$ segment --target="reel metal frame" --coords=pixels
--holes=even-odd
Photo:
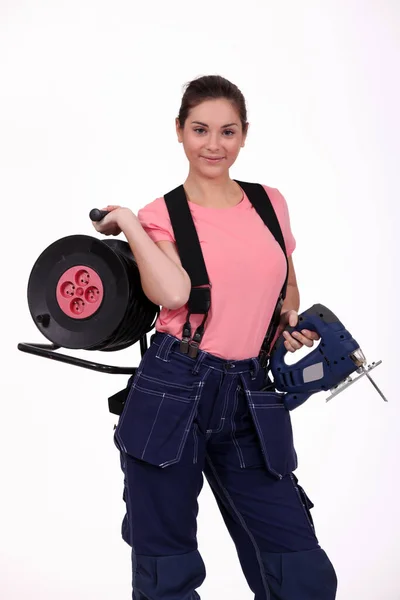
[[[61,347],[54,344],[28,343],[19,343],[17,347],[20,351],[34,355],[47,358],[75,366],[84,368],[102,373],[113,374],[134,375],[137,371],[137,367],[121,367],[94,362],[64,354],[57,353],[56,351]],[[143,358],[144,354],[148,348],[147,336],[143,335],[139,340],[141,356]]]

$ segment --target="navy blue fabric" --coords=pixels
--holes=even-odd
[[[121,453],[121,466],[124,473],[124,498],[127,510],[122,525],[122,537],[132,548],[133,578],[133,600],[194,600],[200,597],[196,591],[206,577],[205,567],[197,546],[198,497],[203,485],[203,475],[207,478],[237,551],[244,574],[256,600],[334,600],[336,593],[336,577],[333,567],[317,541],[310,509],[313,505],[293,472],[297,466],[290,417],[279,393],[262,391],[266,378],[257,358],[241,361],[227,361],[203,352],[195,359],[179,353],[179,340],[169,335],[157,333],[131,382],[127,402],[115,432],[115,442]]]
[[[263,553],[262,559],[268,579],[271,600],[330,600],[336,597],[337,581],[336,574],[328,557],[324,550],[320,548],[312,550],[281,554],[271,553]]]

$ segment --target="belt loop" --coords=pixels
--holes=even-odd
[[[197,358],[195,365],[192,372],[194,374],[198,374],[199,370],[206,355],[206,353],[202,351],[200,351]]]
[[[255,380],[258,374],[260,366],[258,359],[254,358],[250,359],[252,360],[253,367],[250,372],[252,381],[253,380]]]
[[[165,362],[169,362],[170,360],[169,356],[171,350],[173,346],[177,341],[177,339],[170,335],[166,334],[161,344],[160,345],[156,355],[156,359],[157,358]]]

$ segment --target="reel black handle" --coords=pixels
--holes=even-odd
[[[102,210],[95,208],[90,211],[89,216],[91,220],[92,221],[97,222],[102,220],[105,216],[109,214],[109,211]]]

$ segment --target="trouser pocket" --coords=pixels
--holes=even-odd
[[[172,378],[174,383],[166,379],[162,379],[162,365],[153,365],[152,369],[148,364],[138,375],[133,382],[127,398],[126,405],[115,432],[116,443],[120,449],[133,457],[161,467],[165,467],[179,461],[196,413],[200,395],[201,383],[192,376],[190,381],[186,378],[184,383],[175,383],[176,377]]]
[[[268,470],[280,479],[297,468],[297,457],[293,441],[293,433],[290,413],[285,407],[282,401],[282,395],[276,392],[256,391],[247,390],[245,390],[250,410],[261,447]]]
[[[306,516],[309,524],[312,530],[315,531],[314,523],[312,515],[311,510],[314,506],[313,502],[310,499],[306,493],[303,487],[298,483],[298,479],[293,472],[290,476],[296,491],[297,495],[302,506]]]

